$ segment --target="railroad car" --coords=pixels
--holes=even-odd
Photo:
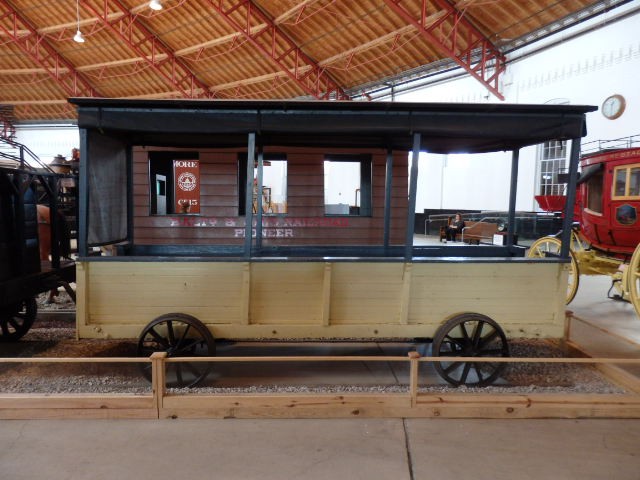
[[[214,355],[216,339],[287,340],[391,339],[432,338],[434,356],[509,356],[508,337],[562,337],[564,329],[564,299],[568,272],[569,252],[553,258],[527,259],[524,248],[514,244],[512,231],[500,245],[413,245],[419,153],[512,151],[509,216],[513,225],[520,149],[551,139],[578,140],[586,133],[585,117],[591,106],[390,103],[376,102],[127,100],[71,98],[77,107],[81,141],[77,289],[77,333],[82,338],[137,338],[140,355],[164,350],[170,356]],[[497,380],[504,363],[442,362],[436,366],[443,378],[454,385],[484,385]],[[195,384],[206,375],[206,365],[195,362],[188,367],[173,362],[167,375],[181,384]],[[111,255],[91,255],[97,245],[109,251]],[[577,149],[571,161],[577,173]]]

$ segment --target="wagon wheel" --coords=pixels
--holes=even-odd
[[[509,357],[509,351],[506,337],[500,326],[493,320],[485,315],[474,313],[464,313],[450,319],[438,329],[433,340],[432,353],[434,357],[444,356],[451,357]],[[505,368],[506,363],[475,362],[469,361],[442,361],[433,363],[440,376],[449,383],[456,386],[462,385],[469,386],[486,386],[494,382]]]
[[[626,288],[628,292],[630,301],[633,305],[636,312],[640,317],[640,243],[636,248],[633,254],[630,262],[625,273],[626,273]]]
[[[15,304],[0,308],[0,342],[11,342],[16,341],[26,334],[34,323],[37,313],[37,304],[35,298],[26,298]]]
[[[147,357],[156,352],[166,352],[168,357],[206,357],[215,355],[215,341],[212,335],[205,325],[194,317],[180,313],[171,313],[160,316],[148,324],[139,336],[137,351],[138,355]],[[166,387],[174,388],[192,387],[204,380],[210,370],[211,364],[204,362],[179,362],[166,364]],[[143,364],[142,371],[146,379],[151,380],[151,364]]]
[[[560,255],[561,245],[561,241],[554,237],[542,237],[534,242],[530,247],[527,253],[527,257],[532,258],[558,258]],[[577,292],[579,284],[579,268],[574,251],[570,249],[570,260],[566,299],[564,303],[569,304],[573,300]]]

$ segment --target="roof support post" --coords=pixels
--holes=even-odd
[[[262,193],[263,189],[263,175],[264,157],[262,145],[258,145],[258,161],[256,193],[256,249],[262,249],[262,232],[263,210],[263,197]],[[251,177],[253,179],[253,171]],[[253,201],[251,205],[253,206]]]
[[[58,214],[58,202],[59,186],[60,182],[55,174],[47,177],[43,176],[40,179],[48,183],[49,191],[49,227],[51,232],[50,243],[51,267],[54,269],[60,269],[60,234],[59,236],[61,219]]]
[[[515,214],[517,194],[517,186],[519,162],[519,149],[512,150],[511,171],[509,199],[509,205],[507,225],[507,245],[509,248],[513,245],[515,224]]]
[[[88,257],[88,233],[89,211],[88,205],[89,203],[89,185],[88,164],[89,152],[88,131],[84,128],[79,128],[80,146],[80,157],[78,179],[79,187],[78,200],[79,204],[78,211],[78,231],[77,235],[78,253],[80,257]]]
[[[419,13],[412,12],[401,4],[404,0],[383,0],[391,9],[408,23],[414,26],[424,38],[442,51],[481,83],[500,100],[504,100],[504,96],[499,92],[499,76],[505,69],[506,58],[481,31],[470,22],[465,15],[447,0],[423,0]],[[432,3],[438,6],[441,10],[442,15],[435,21],[428,24],[427,9]]]
[[[242,33],[260,53],[271,60],[285,73],[307,94],[321,100],[351,100],[340,85],[316,62],[306,55],[302,50],[272,19],[250,0],[237,0],[233,2],[218,0],[210,0],[209,4],[221,15],[224,20],[238,32]]]
[[[245,227],[244,250],[244,258],[251,258],[252,234],[253,212],[252,213],[253,187],[253,172],[255,159],[256,133],[251,131],[248,135],[246,178],[245,207]]]
[[[580,153],[580,138],[574,138],[571,143],[569,171],[568,173],[569,177],[567,187],[567,192],[562,229],[562,233],[561,237],[562,243],[560,254],[561,258],[568,258],[570,249],[571,232],[574,214],[574,206],[576,198],[576,191],[578,168]]]
[[[409,184],[409,196],[405,243],[405,260],[410,261],[413,255],[413,240],[415,220],[415,212],[417,189],[418,166],[421,143],[421,134],[416,132],[413,135],[412,160]]]
[[[383,244],[385,249],[389,248],[390,238],[390,224],[391,212],[393,171],[393,153],[391,149],[387,149],[385,183],[384,221],[383,234]]]

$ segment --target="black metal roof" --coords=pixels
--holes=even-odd
[[[263,144],[289,146],[376,147],[411,151],[414,133],[421,133],[421,149],[437,153],[476,153],[517,149],[549,140],[578,138],[586,135],[586,113],[597,110],[596,106],[560,105],[428,103],[322,101],[150,100],[71,98],[70,102],[78,107],[78,124],[80,128],[125,137],[130,144],[166,146],[231,146],[246,145],[246,135],[254,131]]]

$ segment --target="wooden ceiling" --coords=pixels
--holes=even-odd
[[[465,69],[500,99],[500,75],[504,67],[505,53],[546,33],[564,28],[628,2],[624,0],[223,0],[162,0],[163,10],[151,10],[148,0],[0,0],[0,105],[13,110],[14,121],[51,121],[76,118],[74,108],[67,101],[67,97],[272,99],[305,98],[366,100],[368,91],[385,82],[396,82],[424,73],[455,66]],[[85,43],[73,41],[79,24]]]

